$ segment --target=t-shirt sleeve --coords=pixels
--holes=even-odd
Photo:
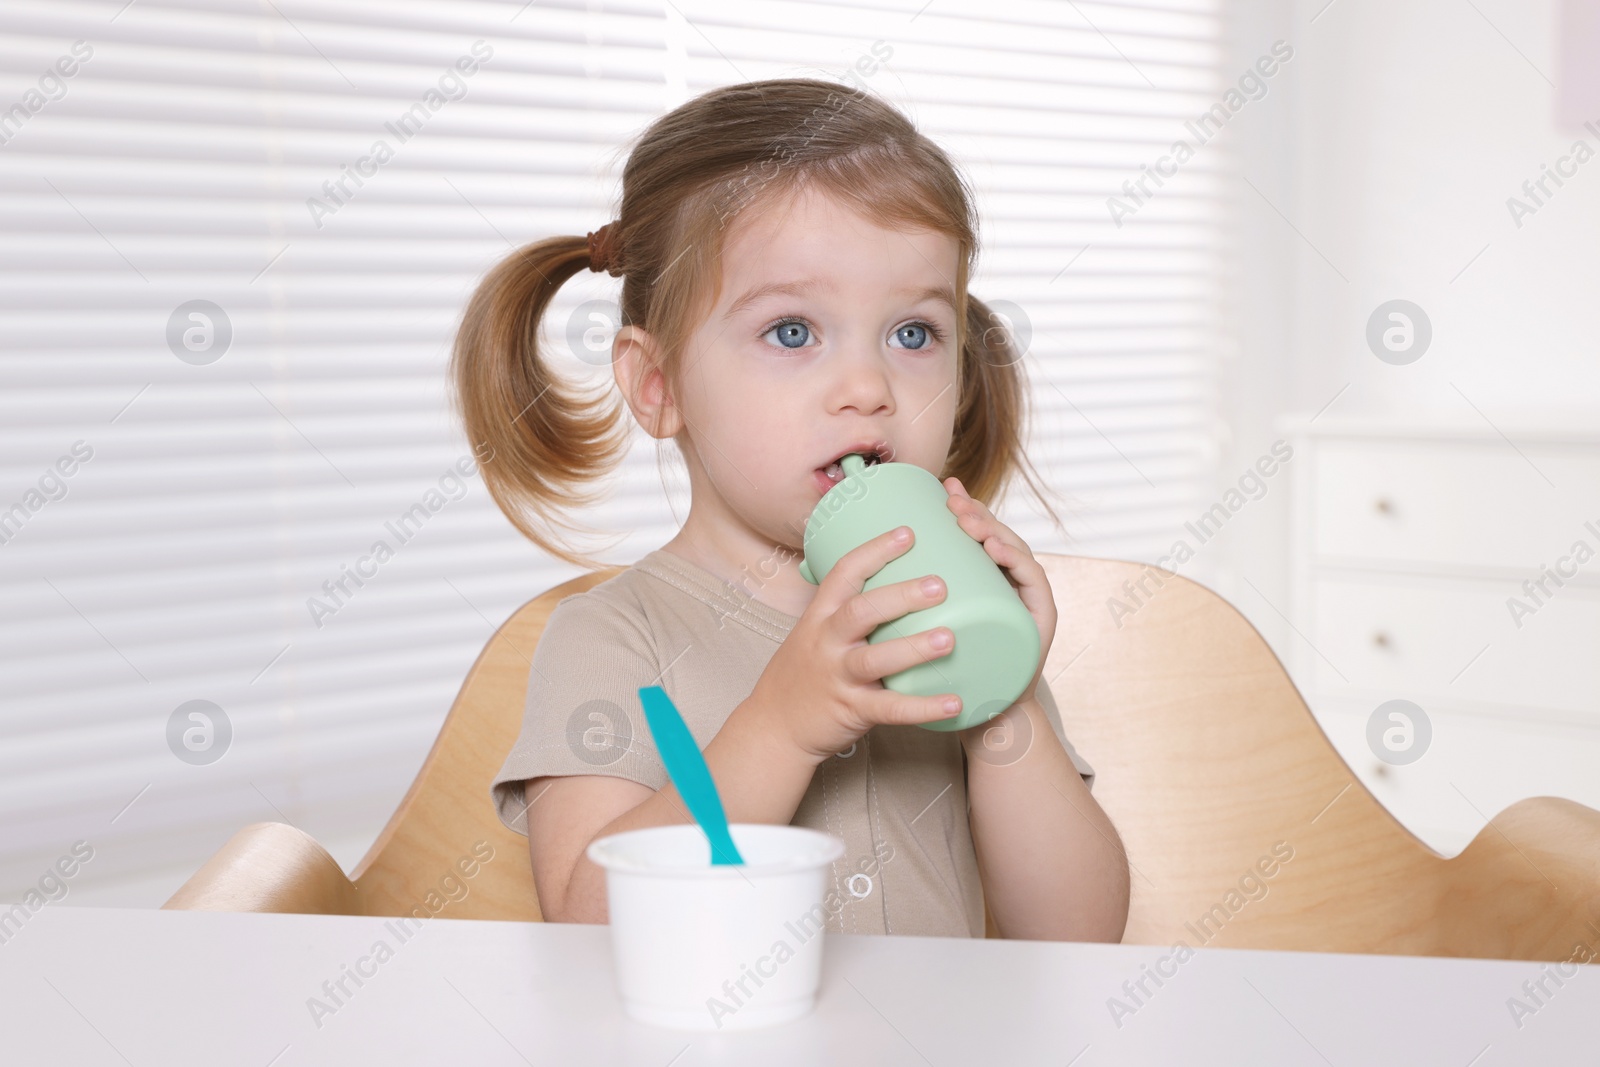
[[[640,687],[656,684],[662,669],[646,623],[617,603],[582,592],[563,599],[554,607],[533,653],[520,733],[490,787],[491,796],[503,825],[520,833],[527,834],[526,806],[522,794],[524,781],[537,777],[594,774],[622,777],[658,790],[670,780],[650,741],[638,693]]]
[[[1058,738],[1081,776],[1086,787],[1092,790],[1096,772],[1076,750],[1066,736],[1058,707],[1045,679],[1041,676],[1037,690],[1037,697]]]

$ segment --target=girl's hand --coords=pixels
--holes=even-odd
[[[1057,624],[1057,613],[1052,590],[1043,566],[1037,561],[1028,545],[1011,529],[998,521],[983,503],[968,495],[959,479],[951,476],[942,482],[949,493],[947,504],[956,515],[962,529],[982,544],[990,557],[1004,572],[1034,619],[1041,638],[1040,665],[1028,686],[1016,702],[1034,700]]]
[[[872,644],[866,639],[881,624],[942,602],[948,594],[943,582],[932,575],[896,582],[862,593],[863,585],[887,563],[910,549],[915,537],[909,527],[897,527],[908,535],[904,541],[895,540],[896,530],[889,531],[844,554],[819,584],[817,593],[758,679],[751,696],[759,707],[772,711],[776,725],[805,753],[818,762],[847,749],[877,724],[916,724],[952,717],[960,711],[960,699],[950,693],[917,698],[885,688],[881,678],[951,653],[954,635],[946,626]],[[930,577],[936,581],[932,593],[922,586]],[[954,709],[943,708],[945,700],[955,701]]]

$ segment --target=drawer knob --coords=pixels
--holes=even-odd
[[[1375,646],[1381,648],[1386,648],[1390,646],[1391,642],[1389,635],[1385,632],[1380,630],[1375,632],[1372,639]]]
[[[1374,510],[1381,514],[1388,515],[1394,513],[1394,507],[1392,501],[1386,497],[1379,497],[1374,502]]]

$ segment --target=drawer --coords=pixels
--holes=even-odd
[[[1334,697],[1313,699],[1320,725],[1362,784],[1407,828],[1440,852],[1455,854],[1497,813],[1524,797],[1559,796],[1600,810],[1600,729],[1568,728],[1531,724],[1498,717],[1455,713],[1445,709],[1428,709],[1433,735],[1428,749],[1416,762],[1396,767],[1378,759],[1366,744],[1366,723],[1375,705]]]
[[[1519,451],[1497,437],[1491,440],[1320,440],[1311,442],[1311,547],[1318,559],[1416,564],[1439,568],[1484,567],[1512,568],[1528,578],[1570,551],[1575,540],[1584,539],[1592,550],[1600,549],[1600,454],[1582,447],[1547,444],[1518,445]],[[1600,558],[1589,562],[1589,580],[1600,581]]]
[[[1508,597],[1523,595],[1518,585],[1506,580],[1475,581],[1375,575],[1358,578],[1323,574],[1307,583],[1311,599],[1309,626],[1304,631],[1315,651],[1298,650],[1296,675],[1321,692],[1360,690],[1373,695],[1414,699],[1426,708],[1428,699],[1501,704],[1513,708],[1546,708],[1600,716],[1600,589],[1566,584],[1517,626],[1507,605]]]

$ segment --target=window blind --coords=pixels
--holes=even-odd
[[[547,234],[584,234],[610,219],[626,141],[662,111],[716,84],[802,74],[864,85],[904,108],[973,175],[986,245],[972,291],[1007,311],[1027,345],[1035,417],[1030,455],[1073,504],[1066,544],[1035,514],[1006,515],[1039,550],[1139,556],[1156,551],[1208,491],[1216,418],[1215,298],[1223,156],[1208,149],[1118,228],[1105,203],[1219,93],[1217,0],[1126,3],[545,2],[13,1],[0,11],[0,329],[6,339],[0,371],[0,741],[0,894],[14,901],[80,839],[95,849],[72,883],[84,891],[146,877],[155,904],[245,822],[281,819],[306,829],[351,867],[404,794],[478,650],[517,605],[575,573],[527,544],[492,505],[447,406],[445,367],[458,316],[479,275],[514,247]],[[605,557],[626,564],[669,539],[688,509],[687,482],[676,456],[636,429],[635,446],[591,523],[626,536]],[[617,280],[584,273],[564,287],[545,324],[558,353],[579,304],[616,294]],[[557,355],[570,377],[609,379],[609,368]]]

